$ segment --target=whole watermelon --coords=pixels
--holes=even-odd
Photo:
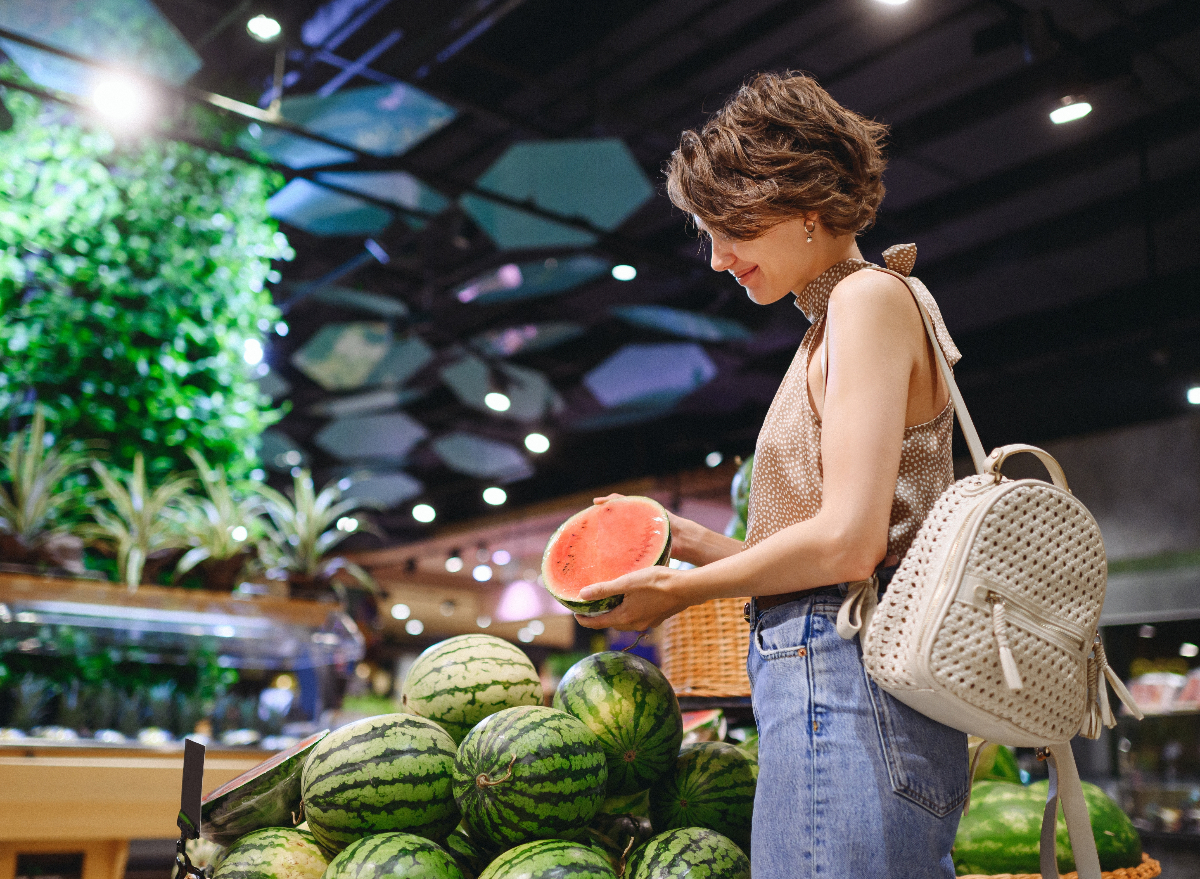
[[[748,522],[748,510],[754,461],[753,453],[743,461],[731,482],[731,502],[736,516],[744,523]]]
[[[635,793],[653,785],[671,767],[678,753],[683,734],[679,704],[671,685],[657,667],[641,657],[621,652],[608,651],[591,655],[573,665],[564,676],[555,693],[553,705],[578,718],[596,734],[606,754],[608,772],[607,795],[612,796]]]
[[[524,652],[514,645],[498,637],[482,634],[469,634],[450,638],[429,647],[418,657],[406,675],[402,690],[402,703],[407,711],[435,721],[445,729],[457,745],[471,728],[485,717],[502,709],[522,705],[541,705],[543,700],[542,686],[536,669]]]
[[[701,742],[681,748],[673,773],[669,772],[658,785],[651,789],[651,823],[657,832],[692,826],[708,828],[728,837],[740,846],[748,847],[756,781],[748,758],[733,745],[721,742]]]
[[[1027,786],[1001,781],[983,780],[973,784],[970,811],[960,822],[953,849],[954,864],[958,873],[1040,873],[1039,845],[1042,819],[1048,785],[1045,781]],[[1141,864],[1141,844],[1136,832],[1123,812],[1098,787],[1084,782],[1084,792],[1102,869],[1108,871]],[[1056,857],[1060,873],[1074,871],[1074,862],[1060,808],[1056,837]]]
[[[368,836],[350,844],[330,862],[325,874],[325,879],[393,879],[398,876],[407,879],[466,879],[452,856],[436,844],[426,838],[403,832],[390,832]]]
[[[1006,781],[1019,784],[1023,782],[1011,748],[992,742],[985,742],[980,737],[970,736],[969,741],[970,756],[976,766],[971,782],[986,780]]]
[[[320,879],[327,867],[327,860],[313,835],[304,831],[286,828],[264,828],[247,834],[236,841],[225,854],[214,874],[214,879],[300,879]]]
[[[484,719],[468,733],[460,745],[454,767],[454,797],[462,813],[463,822],[471,836],[486,845],[504,848],[529,841],[582,832],[603,800],[608,775],[604,751],[594,733],[572,715],[556,709],[537,706],[508,708]]]
[[[409,714],[391,714],[368,718],[344,726],[327,735],[312,751],[304,767],[301,781],[305,819],[322,848],[331,856],[365,835],[392,831],[408,832],[440,842],[460,820],[451,789],[455,750],[449,735],[435,722]]]
[[[449,835],[446,840],[445,847],[467,877],[477,877],[486,867],[497,852],[489,846],[484,846],[477,840],[471,837],[468,831],[460,824]]]
[[[601,879],[616,879],[617,875],[606,857],[598,850],[586,844],[557,839],[534,840],[515,847],[498,856],[480,875],[477,879],[573,879],[585,877],[597,877]]]
[[[730,839],[710,829],[698,827],[686,827],[666,831],[653,837],[632,853],[623,875],[629,879],[750,879],[750,863],[743,851]]]

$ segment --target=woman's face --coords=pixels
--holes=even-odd
[[[711,240],[711,266],[714,271],[728,271],[744,287],[751,301],[764,305],[774,303],[794,291],[801,290],[820,273],[824,251],[816,235],[810,243],[805,218],[801,217],[779,223],[757,237],[746,241],[732,240],[711,232],[697,219],[697,225]],[[817,225],[809,220],[809,229]]]

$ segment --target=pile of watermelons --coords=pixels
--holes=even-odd
[[[680,746],[685,732],[677,699],[661,671],[638,656],[614,652],[595,653],[570,668],[546,708],[537,672],[522,650],[492,635],[463,635],[433,645],[415,662],[402,687],[405,712],[368,718],[330,732],[241,783],[233,783],[204,799],[202,835],[229,847],[216,862],[214,879],[381,879],[392,876],[419,879],[567,879],[574,877],[749,879],[749,833],[757,766],[751,752],[717,740]],[[291,809],[279,809],[280,791],[299,778],[299,791]],[[254,803],[272,804],[256,812]]]
[[[1040,833],[1048,786],[1048,781],[1024,784],[1013,754],[1007,747],[987,743],[983,748],[973,780],[969,809],[960,822],[952,852],[957,875],[1040,874]],[[1108,872],[1142,864],[1141,841],[1129,818],[1098,786],[1084,782],[1083,789],[1102,870]],[[1076,868],[1062,812],[1060,807],[1056,832],[1056,856],[1059,873],[1072,873]]]

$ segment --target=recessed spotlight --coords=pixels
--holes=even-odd
[[[252,37],[261,42],[268,42],[278,37],[283,30],[279,21],[264,14],[258,14],[247,21],[246,28],[248,32]]]
[[[523,627],[518,631],[517,636],[520,641],[524,643],[529,643],[533,641],[536,635],[527,627]]]
[[[353,517],[340,517],[336,523],[336,529],[340,531],[349,533],[355,531],[359,525],[359,521]]]
[[[501,565],[507,565],[511,560],[511,554],[507,551],[502,549],[494,552],[492,555],[491,559],[494,564]]]
[[[507,493],[501,488],[492,486],[485,489],[482,494],[483,499],[488,505],[497,506],[504,504],[507,499]]]
[[[626,264],[618,264],[613,267],[611,271],[612,277],[619,281],[630,281],[636,278],[637,274],[637,270],[634,266]]]
[[[492,568],[486,564],[480,564],[475,567],[472,572],[473,579],[478,582],[486,582],[491,580],[493,573]]]
[[[408,619],[411,614],[411,610],[408,605],[401,603],[397,603],[391,609],[391,615],[394,619],[402,621]]]
[[[534,432],[527,435],[524,441],[526,448],[531,452],[537,454],[541,454],[549,450],[550,444],[548,438],[542,434]]]
[[[508,410],[511,406],[511,400],[506,394],[499,392],[490,392],[485,395],[484,401],[487,406],[494,411],[503,412]]]
[[[263,347],[261,342],[257,339],[252,338],[244,340],[243,349],[243,356],[245,361],[249,364],[257,364],[261,362],[263,357]]]
[[[723,461],[723,454],[718,451],[713,451],[708,454],[705,459],[706,465],[711,468],[714,468],[720,465]]]
[[[1188,389],[1186,397],[1188,403],[1192,405],[1200,405],[1200,386],[1193,386]]]
[[[1179,649],[1179,656],[1186,658],[1194,658],[1200,655],[1200,646],[1194,643],[1188,642],[1183,642]]]
[[[1065,96],[1060,99],[1060,105],[1049,114],[1052,122],[1056,124],[1062,124],[1080,119],[1089,114],[1092,110],[1091,104],[1075,96]]]
[[[417,619],[409,619],[405,625],[405,630],[409,635],[416,636],[421,634],[424,630],[424,625],[422,621]]]
[[[486,628],[490,627],[492,620],[490,616],[486,615],[481,615],[477,617],[476,623],[479,628]]]
[[[527,628],[535,635],[543,635],[545,628],[544,624],[541,620],[535,619],[528,623]]]
[[[414,519],[421,523],[430,523],[436,518],[436,510],[431,506],[423,503],[415,505],[412,509],[411,513]]]
[[[457,555],[450,555],[445,562],[445,568],[448,573],[457,573],[463,570],[464,562],[462,558]]]

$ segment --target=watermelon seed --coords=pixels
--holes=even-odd
[[[511,779],[513,772],[513,767],[517,758],[515,753],[512,758],[505,774],[495,780],[491,780],[486,773],[480,773],[475,780],[478,787],[483,788],[494,786]]]

